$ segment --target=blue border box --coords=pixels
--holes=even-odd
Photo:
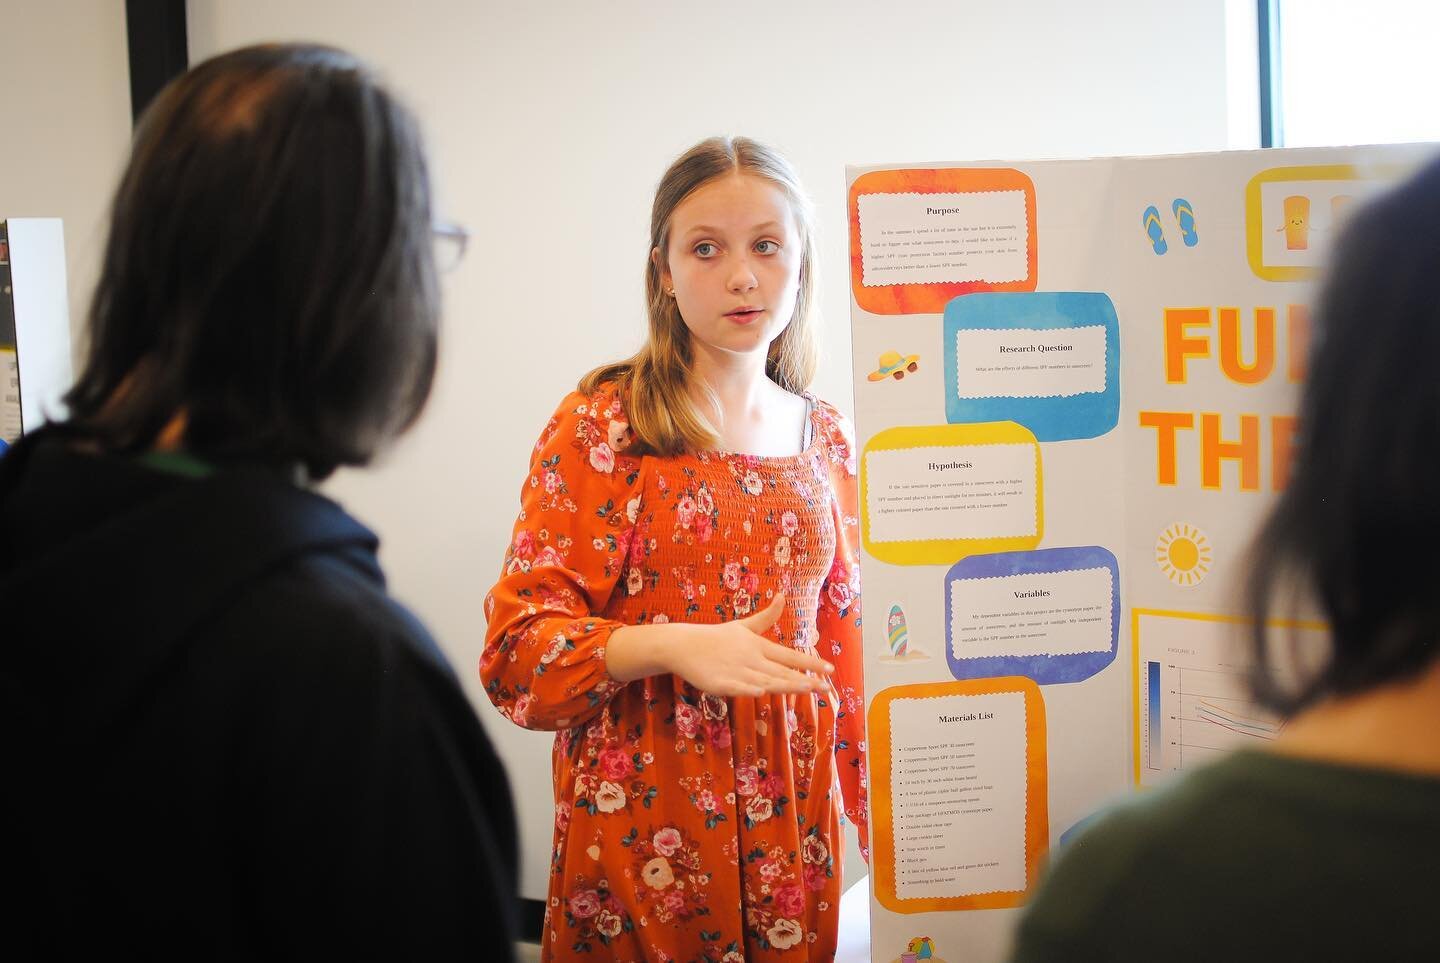
[[[1111,298],[1101,292],[984,292],[959,296],[948,303],[943,315],[944,373],[947,422],[958,424],[997,421],[1015,421],[1028,427],[1040,443],[1093,438],[1107,433],[1118,425],[1120,390],[1120,347],[1118,318]],[[958,395],[957,332],[974,329],[1032,329],[1049,330],[1103,325],[1106,339],[1105,390],[1058,397],[1024,397],[1002,396],[962,400]]]

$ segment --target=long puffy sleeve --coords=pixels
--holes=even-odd
[[[639,509],[640,458],[623,454],[633,438],[614,386],[603,385],[589,397],[576,391],[565,398],[539,438],[521,494],[521,509],[506,556],[502,576],[485,600],[488,629],[479,671],[487,693],[501,713],[520,726],[554,731],[578,725],[597,715],[612,696],[624,687],[606,671],[605,650],[609,635],[622,623],[601,616],[624,566]]]
[[[836,541],[834,563],[820,590],[817,619],[819,653],[836,667],[832,677],[838,697],[836,755],[845,816],[857,826],[862,853],[868,861],[867,773],[865,733],[860,569],[859,565],[858,490],[853,431],[843,415],[825,405],[826,452],[829,460]]]

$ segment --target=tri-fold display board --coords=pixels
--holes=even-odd
[[[1287,480],[1308,346],[1311,297],[1331,244],[1354,209],[1430,156],[1423,145],[1022,163],[912,164],[848,170],[852,316],[860,479],[872,829],[872,959],[1000,960],[1051,847],[1116,797],[1274,736],[1281,722],[1249,700],[1237,585],[1253,530]],[[1324,645],[1324,626],[1302,620],[1287,627],[1308,644]]]
[[[0,453],[26,431],[61,413],[61,397],[71,384],[72,374],[63,228],[61,220],[50,218],[0,218]]]

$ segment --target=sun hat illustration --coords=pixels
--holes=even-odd
[[[1302,195],[1294,195],[1283,198],[1283,221],[1277,232],[1284,231],[1286,235],[1286,250],[1307,250],[1310,213],[1310,197]]]
[[[1198,242],[1198,233],[1196,229],[1196,220],[1193,208],[1188,200],[1181,198],[1176,198],[1172,204],[1172,210],[1176,218],[1182,234],[1182,240],[1187,247],[1194,247]]]
[[[1165,240],[1158,210],[1154,205],[1149,205],[1142,214],[1142,222],[1155,254],[1162,255],[1167,252],[1168,246]]]
[[[899,380],[903,379],[906,373],[914,373],[918,368],[919,355],[904,355],[895,351],[886,351],[879,356],[877,370],[868,374],[868,381],[882,381],[889,377]]]

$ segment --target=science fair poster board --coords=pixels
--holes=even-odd
[[[910,164],[848,169],[849,240],[861,503],[871,826],[871,955],[876,963],[1004,959],[1022,908],[1053,847],[1105,804],[1241,747],[1275,737],[1280,722],[1248,700],[1236,585],[1253,530],[1287,480],[1296,431],[1295,403],[1305,367],[1313,287],[1337,233],[1355,207],[1417,167],[1431,148],[1392,146],[1024,163]],[[1286,627],[1305,645],[1324,645],[1324,626],[1300,621]]]
[[[0,218],[0,455],[25,432],[39,428],[46,420],[64,415],[63,395],[71,385],[72,376],[63,227],[61,220],[52,218]]]

